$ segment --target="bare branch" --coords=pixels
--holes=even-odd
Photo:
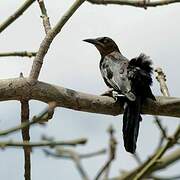
[[[10,141],[0,142],[0,146],[1,148],[12,147],[32,147],[30,148],[39,147],[47,147],[45,146],[49,147],[62,146],[71,146],[82,145],[86,144],[87,140],[86,138],[81,138],[81,139],[65,141],[51,141],[31,142],[27,141],[21,142]]]
[[[166,5],[174,3],[179,3],[180,1],[180,0],[157,0],[153,1],[147,0],[86,0],[89,2],[93,4],[104,5],[112,4],[117,5],[126,5],[136,7],[147,9],[147,7],[153,7]]]
[[[62,28],[65,24],[75,12],[81,5],[85,0],[76,0],[73,4],[68,10],[62,17],[53,29],[49,30],[47,34],[42,42],[35,58],[33,62],[33,63],[29,78],[30,78],[31,81],[37,80],[42,66],[44,57],[46,54],[50,46],[50,45],[55,37],[61,30]]]
[[[85,154],[80,154],[73,150],[61,148],[56,148],[56,152],[55,153],[45,149],[43,150],[47,156],[48,155],[49,155],[53,157],[63,158],[73,160],[76,165],[77,168],[83,180],[87,180],[89,179],[87,174],[84,169],[81,163],[81,159],[94,157],[100,155],[104,154],[107,151],[104,149],[94,152]]]
[[[165,146],[162,147],[158,150],[150,161],[135,175],[134,180],[138,180],[141,179],[151,172],[152,172],[154,168],[158,162],[158,161],[170,147],[174,146],[178,140],[180,133],[180,127],[179,125],[173,136],[168,141],[165,145]]]
[[[180,161],[180,150],[178,147],[178,149],[172,152],[168,155],[167,155],[159,160],[157,166],[154,168],[153,172],[166,168],[171,165],[177,162],[178,161]]]
[[[72,150],[67,149],[69,150],[62,148],[64,149],[60,148],[56,148],[56,152],[55,153],[45,149],[42,151],[44,151],[46,155],[50,155],[54,157],[65,158],[69,159],[70,158],[72,157],[68,154],[70,150],[71,152]],[[76,151],[76,154],[80,157],[78,158],[83,159],[95,157],[106,153],[106,149],[102,149],[94,152],[84,154],[78,153]]]
[[[163,138],[168,139],[168,136],[166,130],[162,125],[161,121],[156,115],[155,120],[155,121],[158,127],[161,132]]]
[[[46,11],[44,0],[37,0],[39,4],[41,11],[42,15],[41,16],[43,20],[43,24],[45,31],[46,35],[48,31],[51,30],[51,27],[48,15],[47,14],[47,9]]]
[[[165,176],[167,177],[157,176],[152,176],[149,178],[152,178],[154,180],[179,180],[180,179],[180,175],[176,175],[178,176],[173,176],[169,177]]]
[[[69,159],[74,161],[75,164],[77,169],[83,180],[87,180],[89,179],[88,176],[83,167],[81,161],[79,154],[73,150],[60,148],[56,148],[56,153],[48,152],[50,151],[44,150],[44,152],[48,155],[50,155],[56,157]]]
[[[169,97],[170,95],[168,88],[166,84],[166,76],[162,70],[162,68],[156,68],[155,70],[156,74],[156,78],[159,83],[161,92],[163,95],[164,96]],[[160,132],[161,130],[161,135],[159,143],[157,147],[157,149],[159,149],[163,143],[165,139],[168,139],[167,132],[165,131],[167,131],[163,126],[159,118],[157,117],[159,116],[154,116],[155,120],[156,123],[159,128]]]
[[[36,56],[36,52],[32,52],[22,51],[23,52],[19,51],[21,52],[6,52],[0,53],[0,57],[5,57],[14,56],[27,57],[32,58],[30,57]]]
[[[22,5],[21,7],[16,10],[16,12],[9,17],[1,24],[0,25],[0,33],[11,24],[19,17],[33,4],[34,1],[35,3],[35,0],[26,0]]]
[[[31,178],[31,148],[27,147],[23,147],[24,151],[24,174],[25,180],[30,180]],[[29,123],[29,104],[28,100],[21,100],[21,123]],[[22,129],[22,134],[23,142],[28,142],[30,141],[29,126],[26,127]]]
[[[123,107],[120,106],[119,103],[123,103],[125,101],[115,102],[114,98],[103,96],[99,96],[80,92],[58,86],[42,82],[36,81],[33,85],[29,83],[28,79],[24,78],[16,78],[10,79],[0,80],[0,101],[11,100],[19,100],[23,97],[27,98],[41,101],[47,103],[52,102],[56,102],[58,106],[68,108],[75,110],[88,112],[105,114],[114,115],[120,115],[123,111]],[[180,117],[180,98],[170,97],[159,97],[155,97],[157,101],[153,101],[148,98],[143,105],[142,110],[143,114],[157,115],[177,117]]]
[[[127,180],[131,179],[135,180],[140,179],[143,177],[149,177],[149,175],[158,170],[163,169],[178,161],[180,156],[180,151],[179,149],[173,152],[165,157],[162,157],[165,152],[170,148],[174,146],[178,140],[180,133],[180,125],[176,130],[174,134],[167,142],[164,146],[162,146],[153,153],[153,155],[144,162],[138,167],[130,172],[128,172],[119,177],[112,179],[121,180]]]
[[[162,68],[156,68],[155,71],[157,74],[156,78],[158,81],[160,85],[160,89],[163,95],[166,96],[170,96],[170,94],[168,88],[166,84],[166,76],[162,70]]]
[[[138,164],[142,164],[143,163],[138,153],[137,152],[134,154],[133,155],[134,158]]]
[[[114,136],[114,130],[112,126],[110,126],[108,130],[110,136],[109,145],[109,156],[107,161],[99,171],[97,174],[97,177],[96,175],[95,180],[98,180],[104,172],[105,174],[106,172],[105,176],[107,177],[104,179],[108,179],[108,177],[110,166],[113,160],[115,159],[116,153],[117,142]]]
[[[83,154],[79,154],[79,157],[83,159],[86,158],[90,158],[101,155],[106,153],[106,149],[102,149],[94,152]]]
[[[33,117],[31,121],[27,121],[23,122],[19,125],[15,127],[0,131],[0,136],[3,136],[8,135],[21,129],[23,129],[37,123],[39,123],[43,121],[44,122],[48,120],[50,117],[51,119],[51,112],[53,112],[55,107],[56,107],[56,103],[54,102],[50,102],[48,107],[43,111],[39,114],[38,115]]]

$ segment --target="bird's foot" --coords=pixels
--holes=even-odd
[[[109,90],[104,92],[104,93],[101,94],[101,96],[108,96],[113,97],[113,89],[111,87]]]
[[[115,92],[113,88],[111,88],[107,91],[106,91],[102,94],[100,95],[102,96],[106,96],[113,97],[115,101],[117,101],[119,97],[126,97],[122,94],[119,94],[116,90]]]
[[[120,94],[116,91],[112,91],[112,96],[116,102],[118,99],[118,98],[122,97],[126,97],[122,94]]]

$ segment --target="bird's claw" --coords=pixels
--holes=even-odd
[[[116,91],[112,91],[112,97],[113,97],[115,101],[117,101],[119,97],[124,97],[124,95],[122,94],[120,94]]]

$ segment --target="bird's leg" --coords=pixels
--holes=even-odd
[[[108,96],[113,97],[113,88],[110,88],[110,89],[101,94],[101,96]]]
[[[116,101],[117,101],[119,97],[126,97],[122,94],[117,93],[119,92],[113,90],[112,92],[112,96],[115,100]]]
[[[106,91],[102,94],[100,95],[102,96],[106,96],[113,97],[116,102],[118,99],[118,97],[126,97],[122,94],[120,94],[112,88],[111,88],[107,91]]]

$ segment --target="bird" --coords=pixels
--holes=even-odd
[[[111,38],[107,37],[97,37],[99,38],[88,39],[82,40],[84,41],[93,44],[98,50],[101,56],[99,66],[101,74],[105,83],[112,91],[112,96],[117,100],[119,96],[123,96],[125,100],[123,106],[124,110],[123,115],[123,127],[122,127],[124,146],[126,151],[130,153],[134,154],[136,150],[136,145],[139,132],[139,127],[142,120],[141,114],[143,102],[148,98],[149,98],[155,101],[155,97],[152,92],[150,87],[152,84],[152,70],[153,72],[152,63],[150,57],[142,53],[139,56],[129,60],[129,59],[123,56],[117,45]]]

